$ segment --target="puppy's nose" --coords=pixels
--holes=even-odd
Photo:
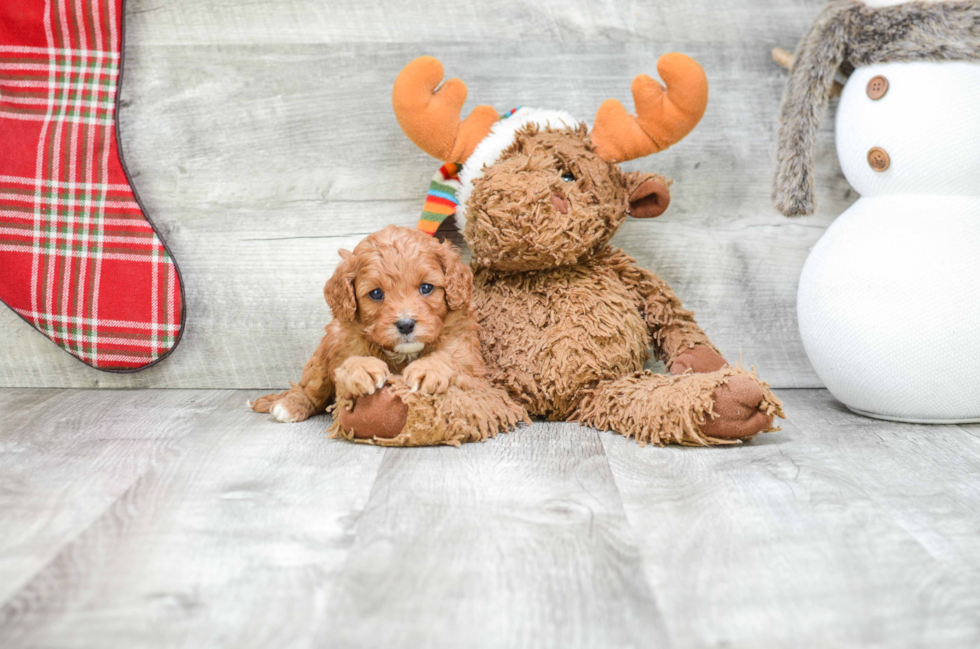
[[[402,319],[396,322],[396,327],[399,332],[404,335],[411,334],[414,330],[416,323],[416,321],[412,319]]]

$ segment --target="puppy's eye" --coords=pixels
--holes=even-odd
[[[434,289],[433,285],[426,283],[420,284],[419,290],[422,295],[427,295],[431,293]]]
[[[574,182],[576,179],[573,173],[568,171],[563,172],[561,177],[563,181],[568,182]]]
[[[378,288],[375,288],[367,294],[372,300],[376,301],[380,301],[384,299],[384,294],[382,290]]]

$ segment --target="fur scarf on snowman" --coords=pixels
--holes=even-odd
[[[878,63],[920,61],[980,61],[980,0],[951,0],[940,2],[914,2],[875,8],[857,0],[834,0],[825,7],[797,49],[781,105],[776,168],[772,191],[772,205],[786,216],[809,215],[815,209],[814,190],[813,147],[837,72],[848,75],[854,68]]]

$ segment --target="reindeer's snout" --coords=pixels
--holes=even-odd
[[[552,193],[551,202],[554,208],[563,215],[568,213],[569,207],[569,201],[564,195],[557,191]]]

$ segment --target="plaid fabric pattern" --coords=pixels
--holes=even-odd
[[[176,345],[183,323],[183,298],[175,264],[138,203],[122,165],[117,146],[115,113],[121,58],[122,0],[19,0],[0,3],[0,139],[4,143],[0,164],[0,299],[51,340],[87,364],[105,370],[134,370],[158,360]]]

